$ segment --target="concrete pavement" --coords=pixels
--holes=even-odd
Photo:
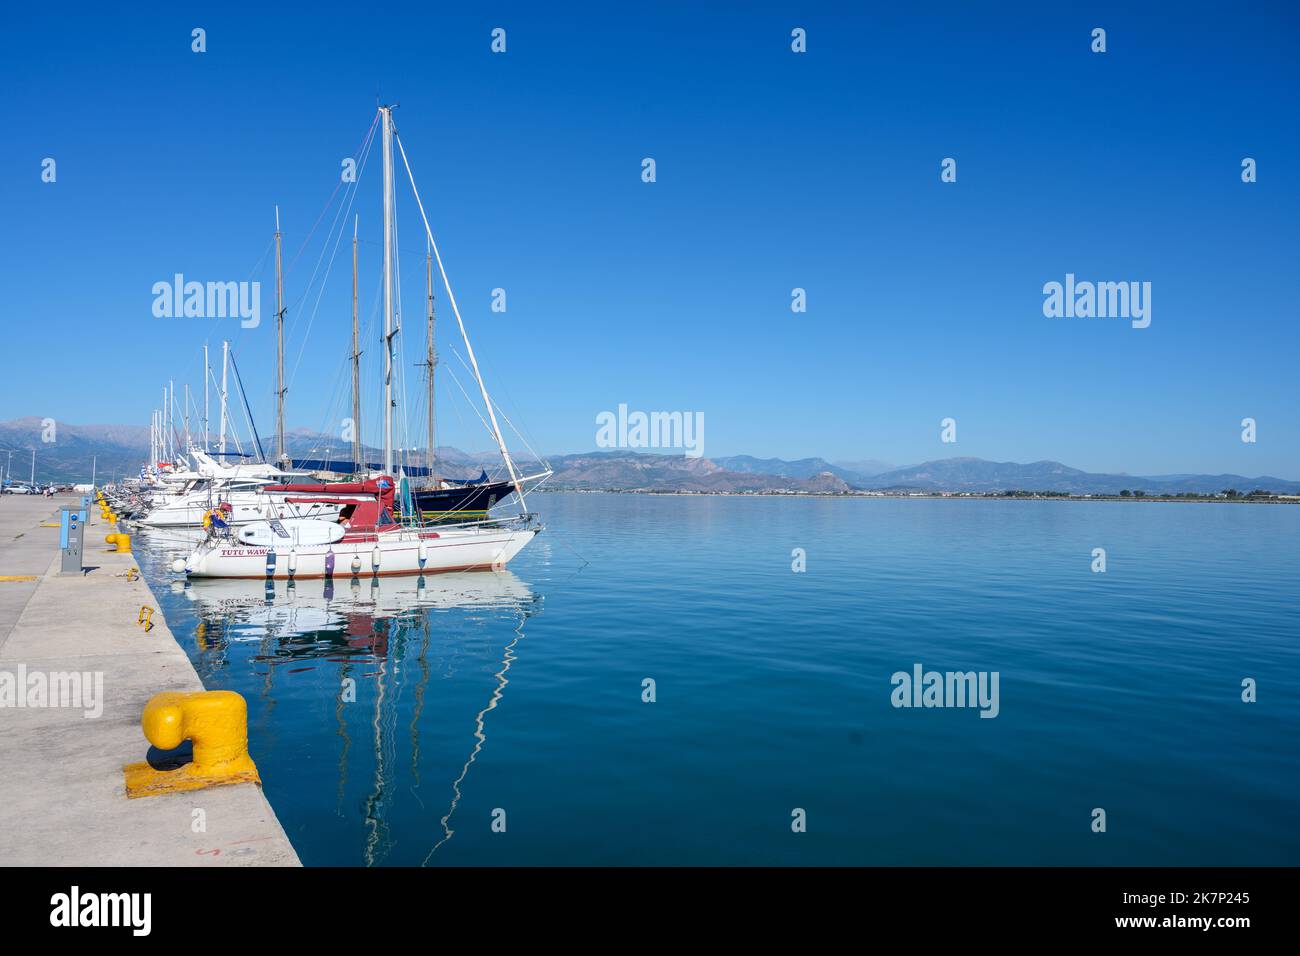
[[[2,647],[57,551],[59,533],[57,528],[39,528],[40,524],[49,520],[52,512],[57,519],[59,505],[64,502],[75,503],[76,498],[63,498],[54,503],[38,496],[22,495],[0,495],[0,578],[32,577],[32,581],[0,580],[0,647]]]
[[[128,866],[133,865],[299,865],[298,858],[259,786],[247,784],[137,799],[125,797],[122,765],[145,759],[148,746],[139,726],[143,706],[159,690],[203,690],[198,676],[168,628],[146,583],[125,576],[134,565],[133,555],[111,553],[102,538],[113,530],[94,515],[87,530],[83,564],[92,570],[80,577],[59,575],[58,527],[40,527],[57,520],[59,505],[77,502],[73,495],[50,500],[24,496],[0,496],[0,673],[81,673],[88,688],[102,674],[101,715],[87,717],[85,706],[0,707],[0,865]],[[142,605],[154,608],[154,628],[146,633],[136,622]],[[5,580],[35,574],[35,582]],[[249,743],[256,761],[256,740]]]

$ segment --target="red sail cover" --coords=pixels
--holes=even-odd
[[[395,482],[390,476],[382,476],[362,482],[315,483],[271,485],[266,488],[271,491],[317,495],[355,495],[362,494],[375,496],[376,501],[362,503],[356,506],[349,525],[351,529],[373,528],[380,524],[380,519],[386,514],[391,515],[395,490]]]

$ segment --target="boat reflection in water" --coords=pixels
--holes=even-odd
[[[219,628],[225,640],[273,639],[263,659],[274,666],[300,658],[336,659],[338,655],[350,656],[372,654],[384,657],[385,649],[378,644],[390,631],[389,620],[418,624],[427,609],[521,608],[535,600],[528,586],[513,573],[505,570],[444,573],[430,576],[382,578],[366,575],[300,582],[215,579],[194,580],[183,590],[198,612],[201,621]],[[219,646],[212,626],[201,631],[200,648]]]
[[[408,578],[348,577],[298,582],[218,579],[189,582],[183,593],[198,618],[195,663],[206,686],[237,690],[248,699],[252,748],[271,801],[304,863],[425,864],[439,861],[455,831],[451,821],[462,801],[462,785],[487,742],[488,716],[500,703],[529,618],[540,611],[542,601],[517,575],[505,570],[450,573]],[[420,833],[424,846],[411,845],[412,833]]]

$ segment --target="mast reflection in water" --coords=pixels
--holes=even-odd
[[[248,699],[251,747],[273,806],[305,864],[420,865],[440,862],[455,834],[454,820],[472,768],[488,741],[490,713],[502,703],[509,668],[519,657],[527,620],[541,609],[541,599],[510,571],[468,572],[405,578],[345,577],[296,583],[230,580],[195,581],[174,594],[196,615],[194,661],[206,687],[236,689]]]

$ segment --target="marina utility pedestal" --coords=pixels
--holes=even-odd
[[[88,511],[84,508],[61,508],[60,533],[61,565],[60,574],[83,574],[82,560],[84,533]]]

